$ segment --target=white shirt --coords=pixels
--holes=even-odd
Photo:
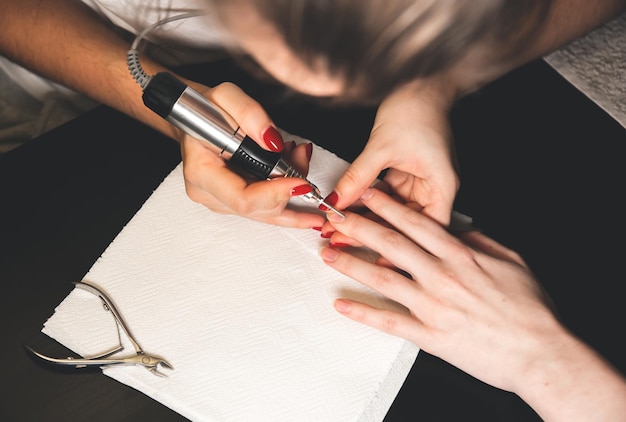
[[[80,0],[105,20],[122,30],[136,35],[148,27],[166,18],[195,11],[206,11],[205,15],[170,22],[155,28],[147,34],[141,47],[151,47],[149,55],[169,66],[207,61],[207,51],[219,46],[224,46],[230,43],[224,31],[220,29],[219,23],[210,12],[210,2],[206,0]],[[77,95],[70,90],[39,76],[1,56],[0,57],[0,69],[9,77],[31,95],[40,100],[53,93],[69,97]]]

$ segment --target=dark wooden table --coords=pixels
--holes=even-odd
[[[554,299],[564,322],[622,371],[626,373],[626,348],[623,337],[626,313],[622,293],[626,227],[623,202],[626,168],[621,161],[626,154],[626,130],[540,60],[517,70],[461,101],[451,114],[463,181],[455,208],[473,217],[477,225],[497,240],[521,252]],[[0,157],[0,261],[2,345],[1,356],[3,364],[0,418],[7,421],[176,421],[184,418],[141,393],[95,371],[53,369],[32,359],[22,346],[28,343],[60,356],[68,352],[41,333],[42,325],[85,273],[173,167],[180,161],[179,145],[148,128],[104,106],[94,110]],[[539,418],[516,396],[485,385],[433,356],[421,352],[385,420],[455,421],[460,420],[501,421],[535,421]],[[200,66],[182,70],[186,75],[208,83],[233,79],[264,104],[277,123],[289,131],[312,140],[350,161],[357,155],[366,140],[373,116],[372,108],[326,109],[299,98],[283,97],[283,92],[268,84],[257,83],[227,62],[211,66],[211,72]]]

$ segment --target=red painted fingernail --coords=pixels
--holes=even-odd
[[[268,147],[272,152],[281,152],[284,148],[284,142],[280,134],[274,127],[270,126],[265,131],[262,136],[264,141]]]
[[[320,226],[316,226],[311,228],[314,230],[319,231],[321,232],[322,231],[322,227]]]
[[[310,161],[312,156],[313,149],[313,145],[312,143],[308,143],[307,145],[306,143],[306,153],[308,161]]]
[[[328,245],[332,248],[340,248],[349,247],[350,245],[346,243],[336,242],[338,243],[331,243]]]
[[[333,190],[324,200],[324,202],[331,206],[334,206],[338,200],[338,194],[334,191]],[[318,207],[318,208],[323,211],[329,211],[329,208],[322,204],[321,203]]]
[[[304,184],[295,187],[291,189],[290,194],[292,196],[298,196],[307,194],[311,192],[312,192],[312,186],[309,184]]]
[[[327,233],[322,233],[321,236],[323,238],[330,238],[334,232],[334,231],[330,230],[332,231],[325,232]]]

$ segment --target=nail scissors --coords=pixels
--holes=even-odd
[[[109,297],[101,290],[95,286],[84,281],[73,282],[78,287],[93,293],[101,299],[105,308],[111,312],[116,322],[119,337],[119,328],[121,327],[128,339],[135,349],[135,354],[131,356],[116,358],[110,356],[125,349],[121,344],[115,349],[91,358],[76,358],[72,357],[64,358],[55,358],[44,355],[25,345],[25,348],[39,358],[51,363],[63,365],[69,365],[81,368],[92,366],[106,367],[112,365],[141,365],[157,376],[166,377],[165,373],[158,371],[161,366],[169,369],[173,369],[172,365],[164,359],[157,356],[146,353],[139,345],[130,332],[121,315]]]

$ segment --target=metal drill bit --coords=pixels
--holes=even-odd
[[[324,207],[327,211],[331,211],[341,217],[345,219],[345,215],[340,211],[331,205],[327,203],[317,187],[313,184],[309,182],[313,189],[309,194],[304,195],[305,198],[312,199],[316,201],[320,205]]]

